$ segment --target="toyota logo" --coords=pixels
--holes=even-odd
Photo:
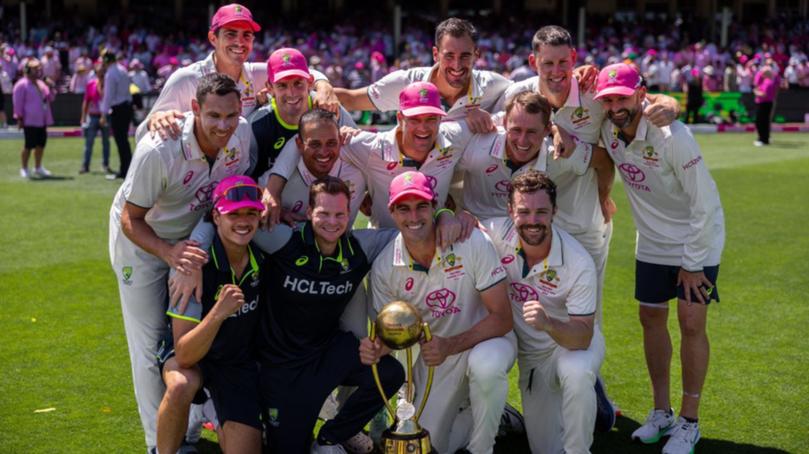
[[[432,292],[426,296],[425,302],[430,307],[436,309],[446,309],[452,306],[456,298],[455,293],[448,289],[444,288]]]
[[[435,177],[428,175],[426,175],[426,177],[432,189],[435,189],[437,185],[437,180]]]
[[[218,182],[212,182],[207,185],[201,187],[195,192],[195,197],[198,201],[202,203],[209,202],[211,198],[211,195],[214,189]]]
[[[629,181],[633,183],[639,183],[645,180],[645,175],[641,169],[634,165],[629,163],[624,163],[619,166],[619,168],[625,178]]]
[[[500,192],[507,193],[509,192],[511,188],[511,184],[509,180],[500,180],[502,181],[498,181],[495,185],[496,190]]]
[[[538,295],[535,289],[528,285],[520,283],[512,283],[511,285],[510,296],[512,300],[519,303],[523,303],[527,301],[538,300]]]

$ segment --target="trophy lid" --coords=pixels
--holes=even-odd
[[[417,343],[420,338],[422,331],[422,320],[418,312],[414,306],[404,301],[393,301],[382,308],[377,317],[376,322],[376,331],[382,342],[390,348],[397,350],[409,347]]]

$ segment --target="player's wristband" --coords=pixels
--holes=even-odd
[[[454,212],[451,209],[447,208],[441,208],[434,213],[434,219],[437,220],[442,213],[447,212],[452,213],[454,216]]]

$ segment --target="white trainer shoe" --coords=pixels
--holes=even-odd
[[[43,167],[39,167],[34,170],[35,174],[40,177],[48,177],[52,175],[50,171]]]
[[[672,410],[667,411],[658,409],[654,409],[650,413],[643,425],[642,425],[632,433],[631,438],[634,440],[639,440],[643,443],[648,444],[659,442],[660,438],[667,434],[669,430],[675,423],[673,412]]]
[[[700,434],[698,422],[689,422],[680,416],[677,421],[669,431],[670,437],[662,450],[662,454],[694,454],[695,447],[700,438]]]
[[[27,179],[30,178],[30,174],[28,169],[26,168],[21,168],[20,171],[20,177],[23,178]]]

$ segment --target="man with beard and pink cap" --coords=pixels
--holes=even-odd
[[[700,437],[698,425],[698,409],[709,360],[709,344],[706,332],[707,310],[711,300],[720,301],[716,285],[724,239],[724,217],[717,187],[708,170],[698,145],[687,127],[677,120],[665,127],[653,126],[642,113],[648,104],[639,73],[633,66],[615,63],[602,69],[598,78],[596,99],[601,103],[608,119],[601,128],[601,138],[622,177],[637,230],[635,298],[640,302],[639,315],[644,335],[644,350],[653,391],[654,407],[643,425],[632,433],[632,438],[653,444],[666,435],[671,436],[663,449],[664,454],[692,453]],[[667,325],[670,299],[676,298],[681,336],[682,400],[679,417],[675,420],[670,401],[670,369],[672,345]]]

